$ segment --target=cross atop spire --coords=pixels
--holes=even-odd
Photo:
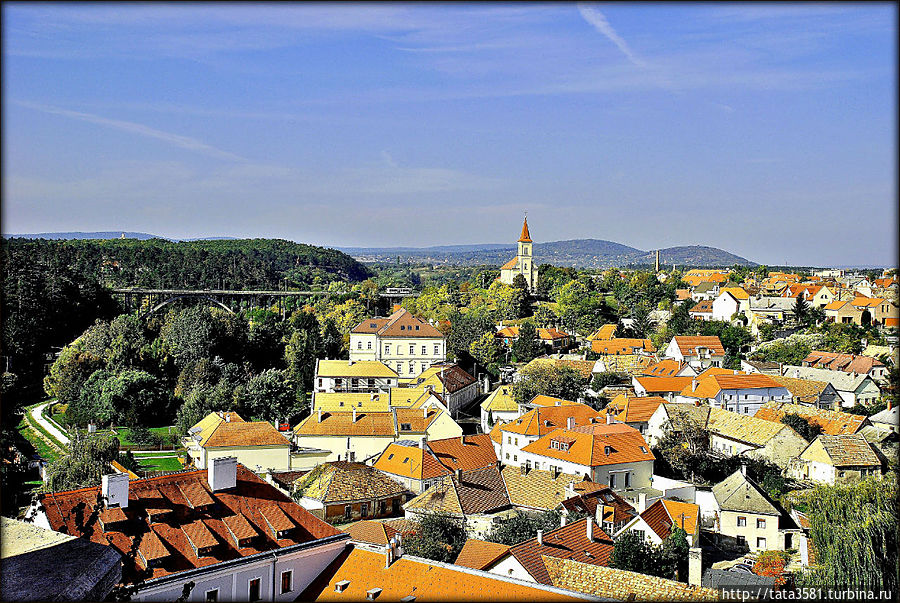
[[[526,213],[520,238],[517,242],[522,242],[531,243],[532,241],[530,237],[527,221],[527,211]]]

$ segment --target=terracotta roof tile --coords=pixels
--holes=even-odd
[[[645,601],[718,601],[720,596],[719,590],[700,586],[694,586],[645,574],[580,562],[573,560],[549,557],[544,557],[544,562],[552,584],[559,587],[596,596],[605,599]]]
[[[208,529],[201,518],[192,522],[182,525],[181,527],[195,549],[201,549],[216,546],[218,542],[209,529]]]
[[[675,376],[682,367],[683,365],[679,362],[673,359],[664,359],[645,368],[641,374],[645,376],[668,377]]]
[[[650,339],[615,338],[607,340],[600,340],[596,339],[591,342],[591,350],[595,353],[600,354],[611,355],[634,354],[636,350],[641,350],[647,352],[655,352],[656,348]]]
[[[649,506],[640,516],[661,539],[665,539],[671,534],[673,525],[682,528],[689,535],[694,534],[698,526],[700,509],[698,505],[669,500],[661,499]]]
[[[796,414],[807,420],[818,424],[822,429],[823,434],[830,435],[852,434],[860,431],[868,422],[867,417],[833,410],[815,408],[803,405],[772,402],[766,402],[754,413],[756,418],[780,423],[782,418],[787,414]]]
[[[643,389],[649,393],[665,393],[669,392],[680,393],[685,387],[690,385],[693,377],[689,376],[677,377],[655,377],[637,376],[633,378],[640,384]]]
[[[404,509],[415,509],[431,512],[443,512],[459,515],[481,514],[502,509],[510,505],[510,500],[503,480],[496,466],[463,472],[460,478],[455,474],[443,478],[441,482],[433,486],[404,505]]]
[[[491,566],[502,557],[508,553],[510,546],[476,539],[467,539],[454,564],[475,569],[484,570]]]
[[[608,565],[613,549],[613,541],[596,523],[592,518],[586,518],[544,534],[542,538],[542,544],[538,544],[537,539],[532,539],[514,546],[509,551],[536,581],[543,584],[552,584],[551,580],[542,557],[569,559],[594,565]],[[587,522],[592,522],[592,540],[587,539]]]
[[[380,471],[398,476],[420,480],[425,480],[449,474],[449,470],[441,464],[437,458],[429,450],[404,443],[393,442],[378,457],[373,466]]]
[[[134,526],[147,526],[142,533],[104,532],[98,522],[89,520],[102,509],[97,508],[100,487],[44,494],[40,497],[51,528],[112,547],[123,554],[123,583],[155,578],[195,568],[338,534],[338,530],[318,519],[242,465],[237,464],[236,487],[211,493],[206,482],[207,471],[188,471],[129,481],[129,506],[123,510]],[[211,555],[200,560],[195,557],[186,532],[180,528],[200,520],[218,543]],[[287,538],[275,540],[258,509],[266,505],[277,505],[296,527]],[[241,514],[263,538],[254,539],[250,546],[238,549],[224,519]],[[142,518],[146,505],[170,507],[171,512],[165,521],[148,526]],[[189,506],[185,492],[198,501],[197,487],[203,489],[217,504],[207,506],[200,514]],[[169,559],[161,566],[147,569],[146,561],[164,557]],[[134,561],[128,555],[135,543],[140,553]]]
[[[501,472],[511,502],[514,506],[532,509],[548,510],[557,508],[560,503],[567,498],[566,490],[567,486],[581,481],[586,477],[561,473],[554,477],[552,472],[543,470],[531,469],[524,474],[519,467],[511,466],[504,466]]]
[[[555,358],[540,357],[532,360],[525,368],[543,365],[547,365],[555,367],[566,367],[574,369],[579,372],[583,379],[590,379],[592,375],[594,365],[594,361],[561,359]]]
[[[541,601],[570,600],[574,598],[558,592],[545,590],[519,581],[506,580],[486,573],[476,573],[464,568],[404,557],[385,567],[385,555],[355,547],[347,547],[300,595],[299,600],[320,601],[363,601],[367,599],[367,591],[375,585],[383,589],[377,597],[385,601],[398,601],[408,596],[415,596],[417,601],[463,600],[470,601]],[[343,591],[339,592],[335,585],[344,582],[348,583]]]
[[[725,352],[720,339],[716,336],[675,336],[674,339],[683,356],[691,356],[696,355],[696,348],[701,347],[708,349],[711,354],[717,356],[724,356]]]
[[[489,434],[478,434],[428,441],[426,445],[442,465],[453,471],[460,469],[468,471],[496,465],[497,459]]]
[[[207,448],[216,447],[248,447],[253,446],[270,447],[274,446],[290,448],[290,441],[284,436],[271,424],[265,421],[257,422],[223,422],[218,425],[200,445]]]
[[[398,378],[398,374],[392,369],[382,362],[378,361],[363,360],[359,361],[335,360],[318,360],[318,368],[317,377],[324,377],[331,378],[335,377],[360,378]]]
[[[256,531],[244,515],[240,514],[223,517],[223,522],[232,537],[239,541],[252,538],[258,535]]]
[[[487,411],[507,412],[516,411],[518,407],[512,392],[512,387],[507,385],[501,385],[488,396],[481,404],[481,408]]]
[[[599,412],[586,405],[577,403],[568,405],[541,407],[531,410],[514,420],[501,426],[501,431],[509,433],[527,435],[543,435],[568,424],[568,420],[572,418],[576,426],[589,424],[591,419],[599,418]]]
[[[530,235],[527,222],[527,216],[523,223],[522,231],[518,242],[532,242]]]
[[[562,507],[571,512],[585,512],[596,518],[597,506],[604,506],[602,521],[617,524],[637,516],[636,510],[623,498],[606,485],[589,482],[582,482],[591,485],[591,490],[581,492],[561,502]]]
[[[527,452],[591,467],[654,460],[655,458],[640,432],[632,427],[621,423],[611,424],[600,423],[569,429],[557,429],[522,448],[522,452]],[[560,441],[561,437],[572,441],[566,449],[554,446],[554,441]]]
[[[387,547],[390,541],[399,531],[383,522],[367,520],[363,520],[354,523],[343,530],[350,534],[352,540]]]
[[[601,340],[609,340],[613,338],[618,324],[605,324],[598,329],[593,333],[587,337],[588,342],[596,339]]]
[[[368,318],[360,322],[351,332],[360,334],[373,333],[381,337],[434,338],[443,338],[443,334],[430,324],[414,316],[404,308],[401,308],[386,318]]]
[[[608,413],[612,412],[617,420],[627,423],[642,422],[646,422],[653,414],[660,405],[668,402],[665,399],[657,396],[641,397],[629,397],[625,394],[620,394],[604,409]]]

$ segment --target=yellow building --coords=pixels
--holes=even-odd
[[[402,308],[387,318],[367,318],[351,330],[349,357],[351,361],[379,361],[394,371],[400,378],[409,378],[417,376],[435,363],[444,361],[446,354],[446,341],[442,333],[432,325],[414,316]]]
[[[538,270],[533,261],[532,252],[532,246],[533,242],[530,236],[526,217],[524,221],[522,231],[519,239],[517,243],[517,253],[516,257],[512,259],[501,267],[500,282],[508,285],[512,285],[514,280],[517,275],[522,275],[531,291],[537,290],[538,282]]]
[[[290,440],[267,422],[246,422],[236,412],[213,412],[191,428],[183,441],[189,457],[195,466],[200,469],[205,469],[213,458],[236,457],[239,463],[259,473],[269,470],[286,470],[291,468]]]

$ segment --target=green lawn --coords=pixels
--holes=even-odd
[[[131,439],[131,429],[124,427],[120,427],[116,429],[118,438],[123,446],[139,445]],[[175,432],[174,426],[164,426],[160,427],[155,427],[148,429],[153,434],[165,436],[169,434],[171,428],[171,433],[174,434]],[[153,445],[148,445],[148,449],[153,449]]]
[[[160,458],[148,458],[141,456],[136,457],[142,469],[146,470],[167,471],[177,471],[183,468],[176,455]]]
[[[17,428],[20,434],[33,446],[35,450],[40,456],[48,461],[52,462],[56,460],[60,457],[60,453],[49,445],[32,431],[29,426],[31,423],[23,416]]]

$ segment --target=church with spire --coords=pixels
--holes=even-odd
[[[501,267],[500,281],[505,284],[512,285],[516,276],[521,274],[524,278],[531,292],[536,290],[538,282],[538,267],[533,263],[532,250],[532,246],[533,242],[530,236],[526,215],[523,225],[520,238],[517,243],[517,256]]]

